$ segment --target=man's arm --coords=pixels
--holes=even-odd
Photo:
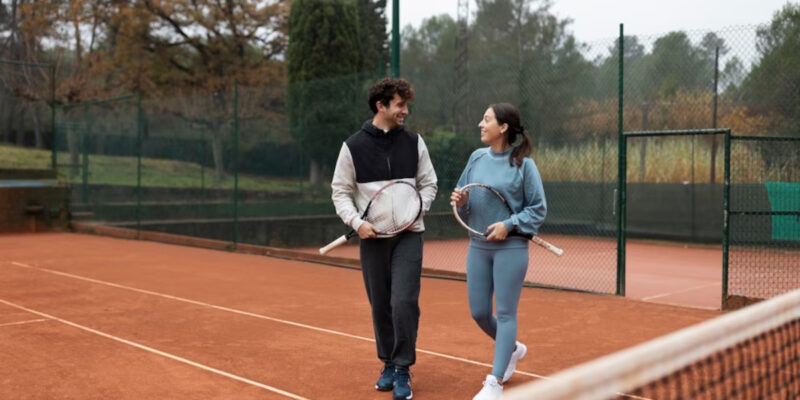
[[[431,205],[435,198],[437,191],[437,177],[434,169],[426,146],[421,136],[419,136],[418,145],[418,153],[419,157],[418,164],[418,168],[416,177],[416,181],[418,189],[422,198],[423,206],[423,210],[426,212],[430,210]]]
[[[355,196],[357,188],[354,164],[349,149],[346,144],[343,144],[338,157],[333,176],[331,185],[332,191],[332,198],[337,214],[345,224],[356,230],[365,222],[361,218],[355,203]]]

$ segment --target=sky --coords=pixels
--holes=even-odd
[[[554,0],[551,12],[561,18],[569,18],[574,20],[569,29],[579,41],[589,42],[618,37],[619,31],[619,24],[623,22],[626,35],[655,35],[677,30],[715,30],[732,26],[761,24],[770,22],[774,13],[786,4],[788,0]],[[400,0],[401,27],[409,24],[418,27],[424,18],[444,13],[456,17],[458,0]],[[387,0],[388,20],[391,25],[391,0]],[[474,0],[470,4],[470,14],[475,10]],[[792,2],[797,4],[798,0]]]

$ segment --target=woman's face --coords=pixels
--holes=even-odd
[[[499,125],[497,120],[496,120],[494,111],[490,106],[484,114],[483,118],[479,124],[481,135],[481,139],[482,143],[492,146],[502,147],[504,139],[503,133],[507,128],[507,124]]]

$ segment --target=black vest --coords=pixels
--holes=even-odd
[[[353,161],[357,183],[364,183],[416,177],[419,157],[418,152],[418,144],[419,136],[415,133],[407,132],[402,125],[387,133],[373,126],[371,121],[366,121],[360,130],[348,138],[345,142],[350,152]]]

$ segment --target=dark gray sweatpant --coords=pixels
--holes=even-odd
[[[377,346],[378,358],[385,363],[401,367],[409,367],[415,363],[416,341],[420,312],[418,303],[422,265],[422,256],[423,244],[422,233],[406,231],[393,238],[369,239],[362,239],[360,243],[360,254],[363,274],[367,295],[371,306],[374,332]]]

